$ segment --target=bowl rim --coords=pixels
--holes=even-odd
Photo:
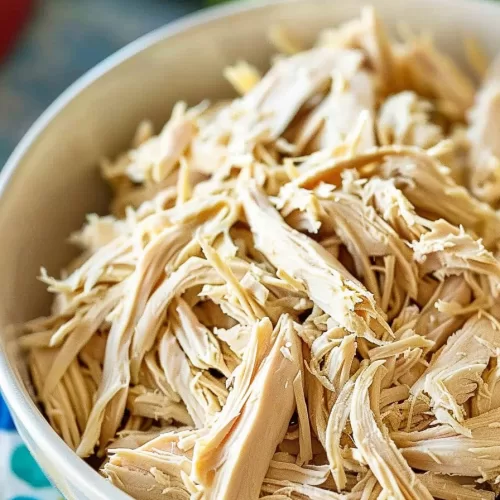
[[[74,98],[106,74],[124,62],[162,41],[214,21],[284,4],[301,3],[305,0],[244,0],[214,6],[189,14],[151,31],[141,36],[110,55],[82,75],[56,98],[28,129],[8,158],[0,174],[0,209],[7,189],[19,170],[24,156],[29,152],[30,148],[45,131],[48,126]],[[71,483],[84,492],[88,498],[105,499],[130,499],[131,497],[107,481],[74,452],[51,427],[34,402],[27,394],[22,382],[18,379],[3,347],[0,342],[0,390],[16,421],[29,420],[29,434],[47,456],[57,457],[58,474],[71,479]],[[440,0],[440,4],[447,4],[451,7],[462,9],[472,5],[493,9],[500,13],[500,5],[490,0]],[[399,1],[416,4],[419,0],[399,0]],[[376,4],[376,0],[366,2]]]
[[[299,0],[244,0],[244,1],[218,5],[194,12],[168,23],[141,36],[110,55],[86,72],[60,94],[32,124],[9,156],[0,174],[0,208],[7,189],[21,166],[23,158],[49,125],[75,97],[117,66],[154,45],[179,34],[220,19],[285,3],[292,3]],[[15,421],[29,421],[30,435],[46,456],[58,457],[58,471],[62,476],[71,478],[71,483],[83,491],[89,498],[130,499],[131,497],[107,481],[72,450],[52,428],[35,403],[25,392],[22,382],[18,379],[3,347],[0,342],[0,388],[2,395],[10,410]]]

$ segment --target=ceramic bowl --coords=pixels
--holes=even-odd
[[[50,297],[36,278],[42,265],[55,274],[74,254],[75,250],[66,243],[67,236],[81,225],[87,212],[105,213],[110,195],[99,177],[97,165],[102,156],[112,156],[128,146],[139,120],[150,117],[158,126],[168,118],[173,102],[182,99],[193,104],[202,99],[232,96],[232,91],[221,75],[223,68],[241,58],[265,69],[273,52],[265,35],[272,24],[282,24],[306,42],[312,42],[321,29],[334,26],[356,16],[366,0],[333,1],[329,0],[238,1],[200,12],[146,35],[113,55],[81,78],[59,97],[36,122],[19,144],[3,169],[0,180],[0,386],[21,435],[44,470],[67,499],[114,500],[130,498],[109,483],[70,450],[47,423],[34,401],[22,354],[18,351],[15,337],[8,325],[27,320],[48,312]],[[438,45],[462,61],[464,36],[475,36],[491,55],[500,47],[500,3],[466,0],[374,0],[374,4],[386,24],[393,29],[397,22],[404,21],[415,29],[433,31]]]

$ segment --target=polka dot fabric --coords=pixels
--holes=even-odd
[[[52,486],[18,435],[5,403],[0,394],[0,500],[62,500],[61,495]]]

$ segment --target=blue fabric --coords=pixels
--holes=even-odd
[[[50,483],[17,433],[13,422],[4,400],[0,394],[0,500],[61,500],[61,495]]]
[[[0,392],[0,430],[14,430],[15,428],[13,421],[6,405]]]

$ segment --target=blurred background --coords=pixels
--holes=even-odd
[[[214,3],[221,3],[223,0],[0,0],[0,169],[18,141],[37,117],[60,93],[80,76],[106,57],[134,39],[177,18]]]

